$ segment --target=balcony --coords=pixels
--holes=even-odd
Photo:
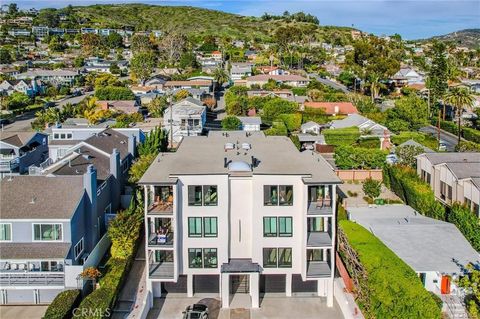
[[[149,205],[148,212],[150,214],[173,214],[173,188],[170,186],[154,186],[150,195],[150,200],[151,204]]]
[[[331,277],[331,269],[328,263],[323,261],[309,261],[311,262],[307,262],[307,277],[310,278],[326,278]]]
[[[157,234],[153,233],[149,234],[149,238],[148,243],[149,246],[154,246],[158,248],[161,247],[169,248],[173,248],[173,243],[174,237],[173,232],[170,232],[166,234]]]
[[[172,262],[163,262],[155,263],[156,262],[149,264],[149,278],[152,279],[173,279],[174,277],[174,263]]]
[[[180,131],[189,132],[202,132],[203,128],[201,125],[181,125],[179,129]]]
[[[307,247],[331,247],[332,245],[332,239],[329,233],[327,232],[309,232],[307,235]]]
[[[17,169],[19,167],[19,163],[18,158],[16,155],[2,155],[0,158],[0,171],[5,172],[13,171]]]
[[[19,272],[0,272],[0,286],[64,286],[64,272],[57,273],[51,272],[47,273]]]
[[[333,211],[333,210],[331,206],[331,200],[325,200],[323,201],[309,202],[308,205],[307,215],[332,215]]]

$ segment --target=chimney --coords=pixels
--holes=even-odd
[[[87,170],[83,176],[83,181],[84,187],[86,191],[91,202],[92,203],[96,203],[97,187],[97,172],[93,165],[88,165]]]
[[[110,172],[117,180],[120,176],[120,169],[121,171],[120,162],[120,155],[119,151],[115,148],[112,150],[112,154],[110,156]]]
[[[128,139],[128,152],[134,157],[136,157],[136,136],[132,134]]]

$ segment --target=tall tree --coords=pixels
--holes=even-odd
[[[134,54],[139,53],[148,52],[152,50],[152,44],[150,41],[149,36],[137,34],[132,37],[131,42],[132,53]]]
[[[446,92],[448,88],[448,65],[446,55],[446,47],[444,43],[436,41],[433,45],[431,52],[432,58],[432,62],[430,68],[428,72],[428,79],[427,84],[430,91],[430,95],[432,100],[433,106],[443,97]],[[443,118],[445,121],[445,104],[444,102],[443,113]]]
[[[229,76],[228,74],[224,68],[216,68],[213,72],[213,77],[215,81],[218,85],[220,87],[225,83],[229,81]],[[215,98],[215,83],[213,83],[213,95]]]
[[[160,53],[163,58],[168,64],[172,66],[176,64],[187,47],[187,39],[186,35],[176,30],[169,30],[171,31],[166,31],[160,40],[159,45],[159,49]]]
[[[446,93],[444,99],[444,104],[449,104],[455,107],[458,124],[458,145],[461,141],[461,119],[464,107],[468,109],[473,107],[474,98],[472,94],[468,90],[464,88],[453,88]]]
[[[156,60],[155,55],[151,52],[141,52],[143,53],[138,53],[134,55],[130,63],[131,74],[133,78],[139,81],[143,85],[148,78],[150,77],[153,72],[156,65]]]

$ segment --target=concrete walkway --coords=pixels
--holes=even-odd
[[[32,319],[41,319],[45,313],[45,312],[48,307],[47,305],[21,305],[17,306],[0,306],[0,319],[21,319],[25,318]]]
[[[339,185],[340,190],[348,197],[344,201],[344,206],[348,208],[349,207],[365,207],[369,205],[363,198],[365,194],[362,189],[364,185],[359,181],[358,184],[350,183],[352,184],[346,183]],[[379,198],[385,199],[396,200],[400,200],[400,198],[390,190],[386,186],[382,184],[381,188],[381,192]],[[351,196],[351,194],[355,194],[356,192],[357,196]]]

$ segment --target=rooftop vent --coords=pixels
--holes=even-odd
[[[225,150],[231,150],[235,149],[235,145],[232,143],[226,143],[225,146]]]
[[[87,154],[82,155],[83,158],[87,160],[90,160],[92,157],[89,155]]]
[[[36,198],[37,197],[33,196],[30,202],[30,204],[35,204],[36,200]]]
[[[247,143],[242,143],[241,148],[242,146],[242,149],[246,150],[250,150],[251,148],[251,144]]]

